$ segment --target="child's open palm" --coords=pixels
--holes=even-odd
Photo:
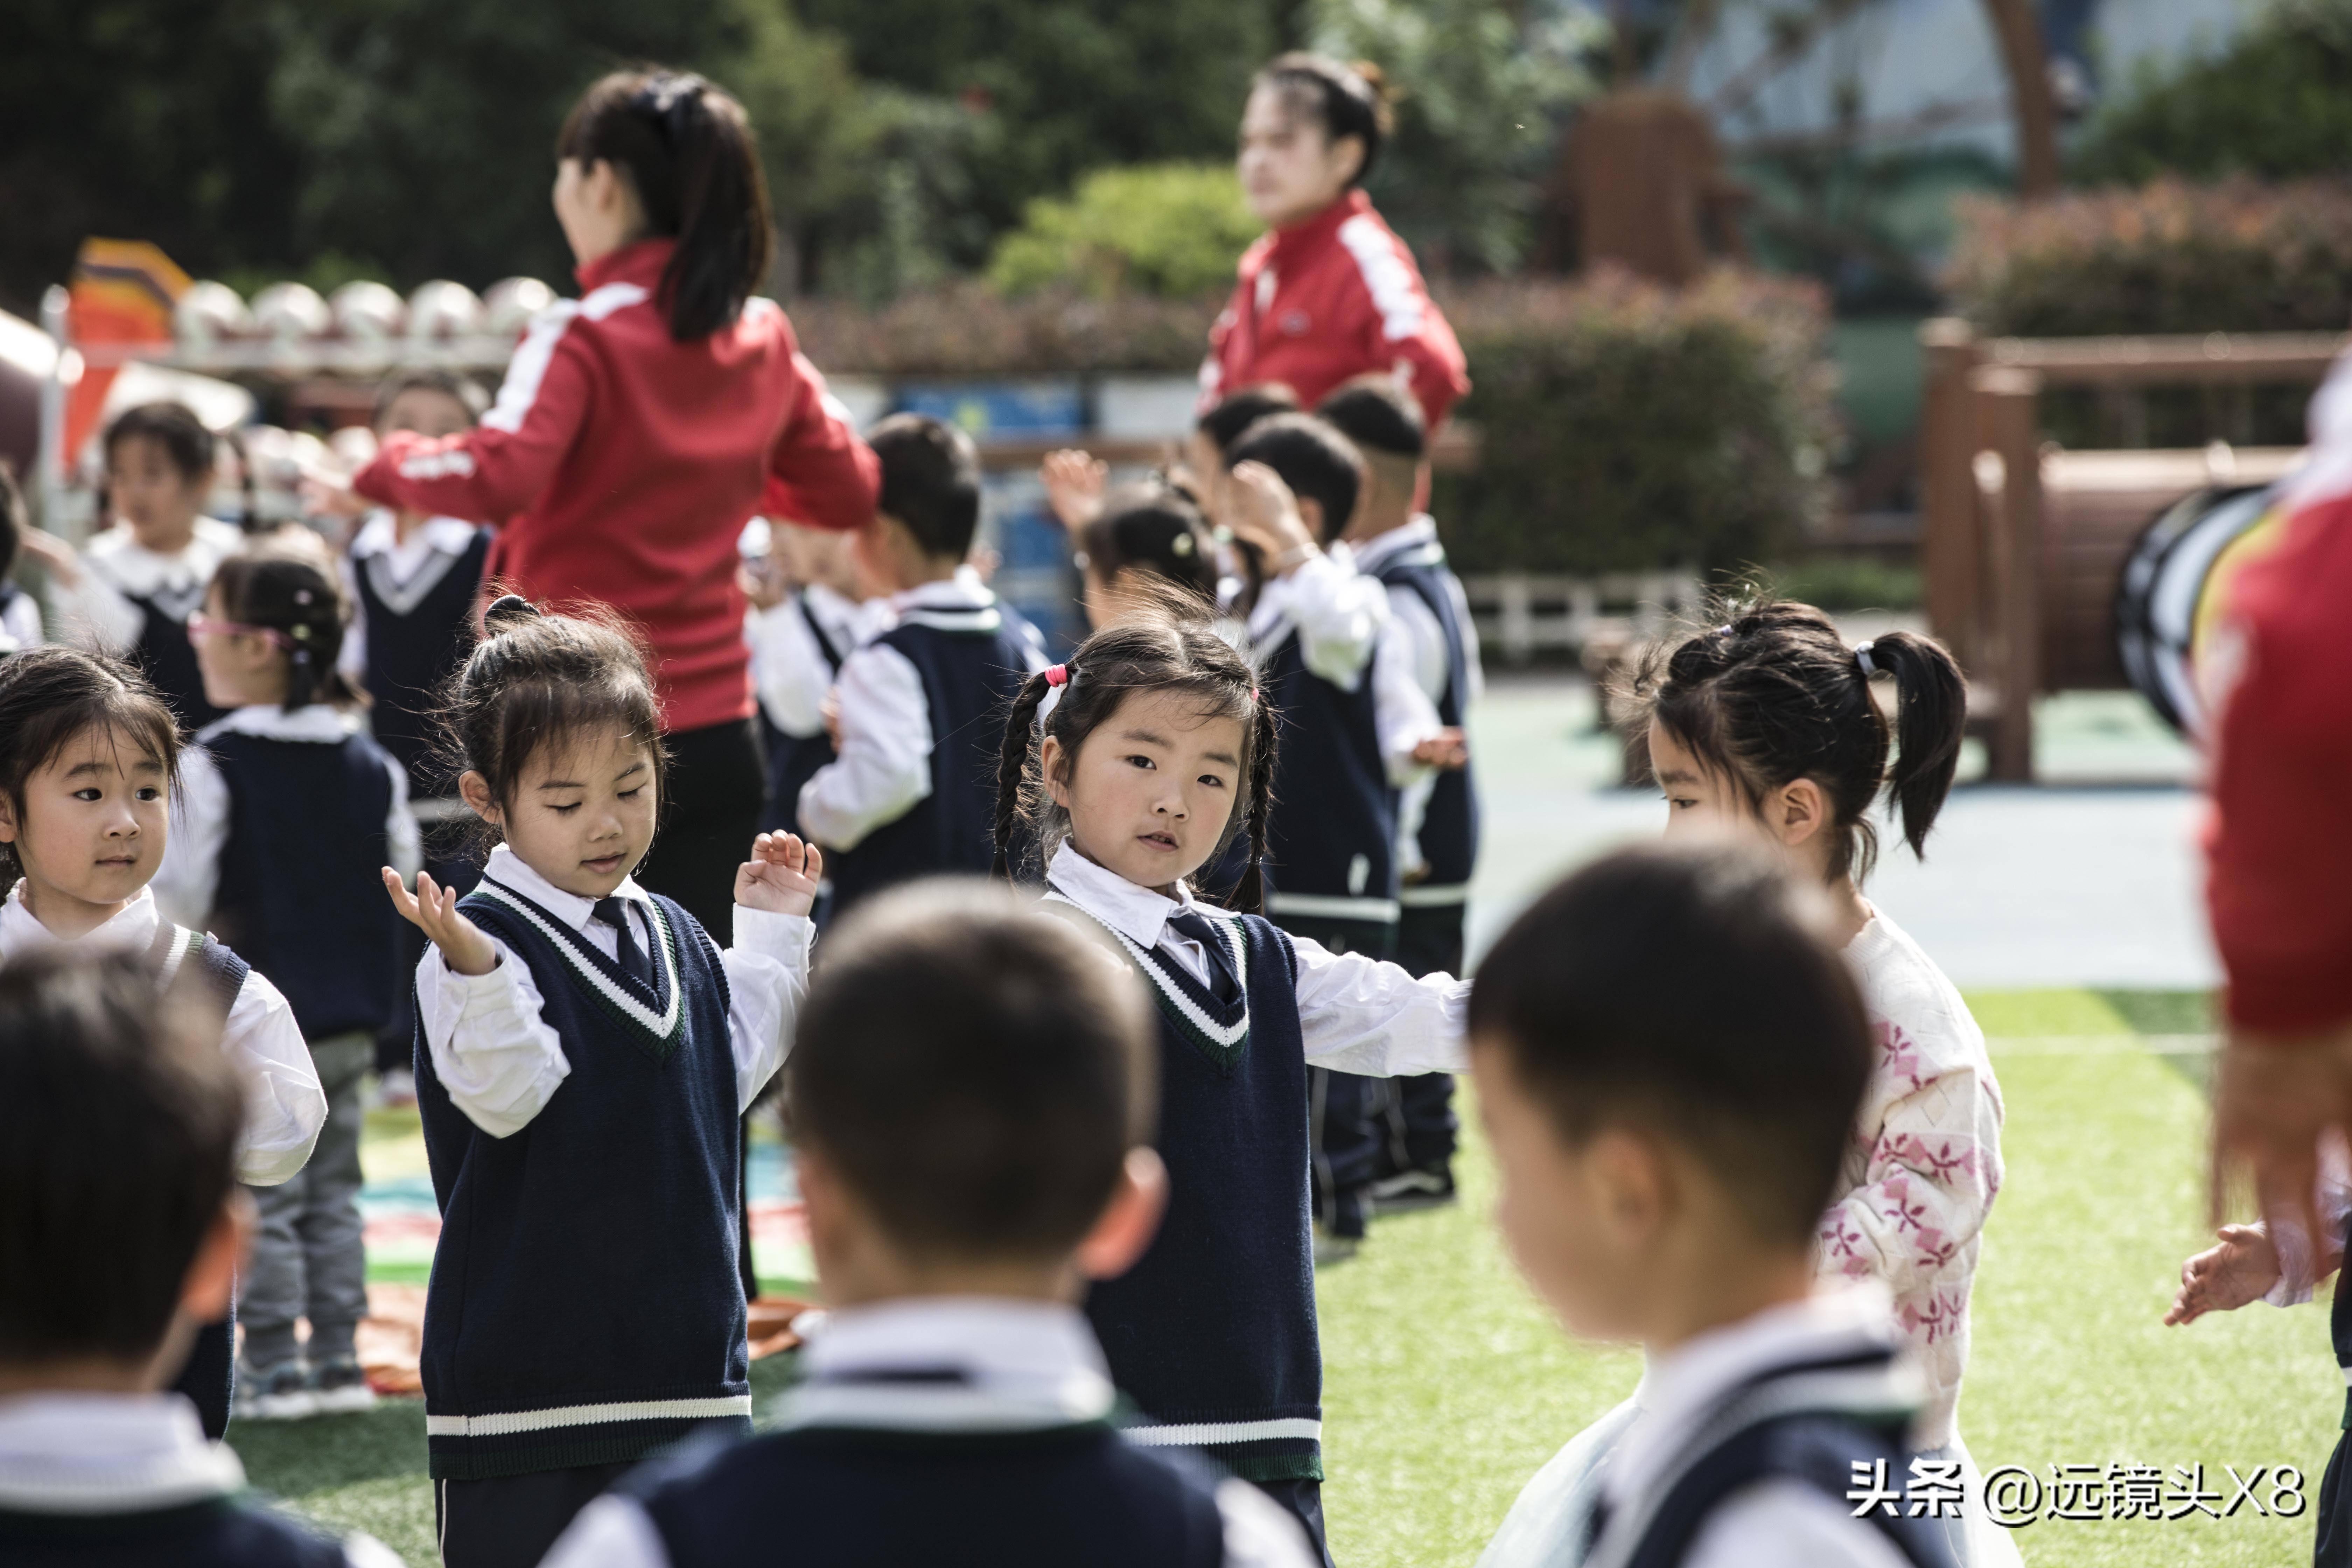
[[[1092,522],[1102,511],[1108,466],[1080,449],[1060,449],[1048,453],[1041,465],[1040,477],[1052,515],[1068,531],[1075,531]]]
[[[740,867],[734,884],[734,900],[740,905],[782,914],[807,916],[813,908],[823,872],[822,851],[791,833],[762,833],[755,839],[751,858]]]
[[[437,885],[430,876],[419,871],[414,896],[404,885],[398,872],[386,866],[381,873],[387,891],[400,915],[425,931],[443,953],[446,963],[455,973],[475,976],[489,973],[498,964],[498,953],[492,942],[457,907],[461,896],[456,889]]]
[[[2232,1310],[2263,1297],[2277,1282],[2282,1272],[2276,1246],[2265,1232],[2252,1226],[2229,1225],[2220,1229],[2218,1245],[2191,1258],[2183,1267],[2181,1287],[2164,1321],[2167,1325],[2185,1324],[2210,1310]]]

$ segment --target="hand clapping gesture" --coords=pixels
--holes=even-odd
[[[790,833],[762,833],[755,839],[751,858],[739,868],[733,889],[735,902],[747,907],[782,914],[807,916],[813,908],[823,872],[823,852]]]

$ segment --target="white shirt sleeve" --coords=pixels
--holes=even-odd
[[[660,1535],[638,1501],[625,1496],[607,1494],[597,1498],[582,1510],[541,1562],[541,1568],[668,1568],[670,1561]]]
[[[355,687],[363,685],[366,665],[365,599],[359,591],[357,565],[347,552],[338,558],[338,567],[352,614],[337,659],[337,669]]]
[[[1719,1503],[1700,1528],[1683,1559],[1683,1568],[1906,1568],[1907,1559],[1870,1524],[1851,1516],[1849,1509],[1801,1482],[1775,1478],[1744,1489]]]
[[[900,817],[930,793],[931,724],[920,678],[911,663],[894,647],[872,643],[846,658],[839,676],[840,738],[837,759],[819,770],[803,788],[797,816],[805,834],[827,849],[852,849],[873,830]]]
[[[1303,563],[1286,581],[1290,616],[1296,626],[1304,662],[1311,672],[1347,691],[1355,691],[1371,662],[1379,631],[1389,616],[1385,586],[1328,555],[1317,555]]]
[[[79,584],[69,589],[54,588],[62,627],[68,639],[116,654],[135,645],[143,626],[144,612],[92,569],[89,557],[83,556]]]
[[[782,731],[796,738],[813,737],[823,730],[822,703],[835,676],[811,630],[800,600],[789,597],[767,610],[752,612],[747,623],[747,637],[751,648],[751,670],[755,689],[769,720]]]
[[[1251,1483],[1228,1477],[1218,1483],[1214,1498],[1223,1523],[1223,1568],[1315,1568],[1320,1558],[1312,1551],[1297,1521]]]
[[[25,592],[18,595],[0,615],[0,627],[20,648],[39,646],[46,640],[40,602],[32,593]]]
[[[213,758],[202,745],[189,744],[181,754],[177,794],[173,796],[165,850],[152,885],[162,918],[194,930],[205,930],[210,922],[218,885],[219,862],[228,837],[230,804],[227,787]]]
[[[571,1071],[559,1036],[541,1016],[544,1000],[527,965],[498,938],[488,937],[499,958],[496,968],[478,977],[451,971],[437,945],[428,945],[417,971],[417,995],[421,1021],[434,1072],[458,1109],[488,1135],[502,1139],[525,1127],[539,1112]]]
[[[388,864],[411,884],[424,864],[419,824],[409,807],[407,773],[398,761],[387,755],[385,762],[392,788],[386,823]]]
[[[1468,1066],[1466,1012],[1472,984],[1441,973],[1417,979],[1400,966],[1358,954],[1334,954],[1309,939],[1292,937],[1299,965],[1297,995],[1306,1059],[1313,1065],[1370,1077],[1408,1076],[1434,1071],[1464,1071]]]
[[[814,927],[810,919],[736,905],[733,910],[733,944],[720,955],[730,992],[730,1041],[736,1064],[739,1111],[747,1109],[779,1068],[790,1049],[799,1005],[805,994]]]
[[[1434,769],[1413,759],[1414,749],[1444,728],[1433,700],[1421,688],[1415,671],[1416,655],[1397,621],[1393,618],[1381,627],[1376,639],[1373,665],[1375,729],[1389,783],[1401,790],[1416,784],[1433,773]]]
[[[308,1046],[285,997],[258,971],[248,973],[229,1009],[224,1032],[224,1048],[247,1078],[247,1124],[238,1163],[237,1179],[251,1185],[276,1185],[299,1172],[309,1159],[327,1113],[327,1102]]]

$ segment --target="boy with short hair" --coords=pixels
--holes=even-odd
[[[60,949],[20,958],[0,969],[0,1560],[18,1568],[98,1564],[219,1568],[390,1568],[398,1559],[364,1535],[338,1543],[244,1500],[242,1467],[226,1446],[206,1442],[189,1400],[163,1391],[202,1325],[223,1318],[252,1218],[235,1181],[244,1091],[215,1039],[165,1012],[152,976],[136,956]]]
[[[1003,714],[1027,677],[1046,664],[1041,638],[965,565],[981,518],[981,475],[976,448],[964,432],[929,416],[898,414],[877,423],[866,436],[882,470],[877,512],[856,537],[858,565],[887,597],[892,626],[845,658],[837,678],[837,759],[816,771],[799,793],[798,816],[803,832],[826,850],[836,916],[884,887],[944,871],[985,875],[992,866],[995,774]]]
[[[1429,485],[1428,438],[1420,404],[1390,375],[1375,374],[1349,382],[1326,397],[1317,412],[1353,442],[1364,462],[1365,489],[1346,534],[1359,572],[1384,585],[1391,612],[1381,656],[1398,658],[1412,685],[1434,708],[1446,743],[1428,753],[1437,763],[1400,780],[1397,841],[1401,889],[1394,961],[1415,975],[1464,973],[1466,903],[1478,848],[1480,805],[1461,727],[1484,686],[1477,636],[1461,583],[1450,568],[1433,518],[1415,505]],[[1381,1212],[1451,1202],[1455,1193],[1451,1163],[1458,1142],[1450,1074],[1427,1074],[1375,1082],[1372,1092],[1383,1145],[1369,1195]]]
[[[1546,1485],[1560,1460],[1530,1482],[1481,1562],[1487,1568],[1580,1561],[1590,1568],[1948,1568],[1943,1527],[1911,1499],[1907,1428],[1924,1396],[1879,1286],[1817,1291],[1811,1249],[1867,1080],[1874,1050],[1855,984],[1797,889],[1769,863],[1739,849],[1653,846],[1597,860],[1538,900],[1485,957],[1470,1006],[1474,1074],[1503,1183],[1497,1217],[1532,1285],[1574,1334],[1643,1342],[1649,1355],[1640,1407],[1588,1496]],[[1862,1486],[1893,1500],[1854,1505]]]
[[[813,1252],[829,1314],[803,1350],[804,1373],[764,1436],[657,1462],[585,1510],[546,1561],[550,1568],[720,1568],[791,1559],[844,1568],[933,1563],[1303,1567],[1312,1561],[1297,1525],[1260,1491],[1173,1451],[1129,1444],[1111,1426],[1114,1393],[1078,1302],[1088,1279],[1118,1274],[1146,1248],[1165,1197],[1165,1173],[1152,1150],[1155,1024],[1139,983],[1071,923],[986,885],[936,880],[893,891],[836,927],[802,1011],[787,1087]]]

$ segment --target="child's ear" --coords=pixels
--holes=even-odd
[[[1050,799],[1066,812],[1070,807],[1069,792],[1064,768],[1066,755],[1058,738],[1049,734],[1042,742],[1039,756],[1040,773]]]
[[[1166,1206],[1170,1185],[1164,1165],[1155,1150],[1140,1146],[1128,1151],[1117,1186],[1097,1220],[1075,1250],[1073,1260],[1081,1274],[1088,1279],[1109,1279],[1126,1272],[1146,1250],[1156,1233]]]
[[[249,1195],[240,1188],[232,1191],[200,1244],[182,1285],[180,1310],[189,1321],[198,1323],[218,1322],[227,1315],[236,1273],[244,1264],[255,1226],[255,1209]]]
[[[1601,1219],[1623,1247],[1637,1246],[1662,1229],[1674,1205],[1671,1176],[1664,1152],[1653,1140],[1622,1128],[1605,1128],[1594,1135],[1581,1153],[1597,1195]]]
[[[1829,801],[1818,783],[1808,777],[1800,777],[1779,790],[1769,800],[1768,826],[1786,847],[1794,848],[1812,838],[1827,826],[1830,814]]]
[[[485,777],[477,771],[468,770],[461,774],[458,783],[460,795],[467,805],[481,819],[494,826],[503,826],[502,814]]]
[[[0,843],[15,843],[17,837],[16,804],[4,794],[0,794]]]
[[[1324,509],[1318,500],[1301,495],[1294,498],[1300,520],[1311,538],[1320,544],[1329,544],[1333,537],[1327,529]]]

